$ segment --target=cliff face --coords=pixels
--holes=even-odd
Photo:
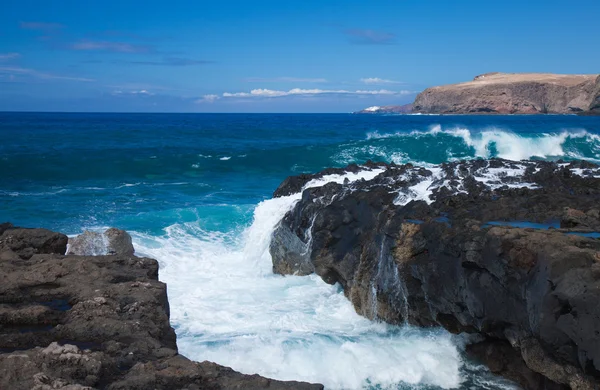
[[[475,77],[473,81],[462,83],[428,88],[417,96],[414,103],[413,112],[444,114],[542,114],[546,113],[567,114],[595,114],[600,112],[600,75],[567,75],[532,73],[515,74],[499,73],[489,73]]]
[[[519,382],[525,389],[598,389],[600,382],[600,240],[594,238],[600,230],[600,167],[584,162],[565,164],[535,161],[476,160],[450,163],[428,169],[405,165],[368,164],[364,169],[383,169],[382,173],[370,180],[329,184],[304,190],[301,199],[284,218],[274,232],[271,247],[274,271],[283,274],[319,274],[327,283],[339,283],[359,314],[393,323],[409,323],[422,326],[442,326],[452,332],[465,332],[477,335],[481,341],[468,347],[468,351],[487,364],[492,371]],[[329,170],[314,176],[307,175],[287,178],[273,196],[285,196],[295,192],[312,178],[344,172]],[[496,221],[530,221],[501,227]],[[348,166],[347,171],[356,171],[360,167]],[[553,220],[550,226],[535,225]]]
[[[115,254],[102,256],[66,255],[68,236],[43,229],[18,229],[9,224],[0,224],[0,389],[29,390],[140,389],[322,389],[323,386],[304,383],[275,381],[255,375],[244,375],[214,363],[191,361],[177,353],[176,336],[170,324],[166,285],[158,281],[158,261],[134,256],[129,236],[124,232],[111,229],[106,233],[112,241]],[[94,251],[94,235],[88,232],[71,242],[71,250],[81,253]]]

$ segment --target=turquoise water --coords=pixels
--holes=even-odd
[[[494,226],[506,226],[518,228],[523,228],[542,229],[546,230],[551,228],[556,229],[560,228],[560,221],[554,221],[547,223],[537,223],[526,221],[491,221],[486,223],[482,227],[484,228]]]
[[[280,379],[298,379],[324,383],[330,389],[387,388],[506,388],[511,386],[463,358],[460,339],[441,330],[423,330],[375,323],[357,315],[338,287],[327,285],[317,277],[281,277],[272,274],[268,246],[274,226],[295,201],[294,196],[270,201],[271,194],[286,176],[371,160],[404,163],[435,164],[455,159],[484,157],[600,160],[600,118],[567,116],[365,116],[345,114],[325,115],[92,114],[0,113],[0,219],[22,226],[43,227],[75,235],[83,230],[115,226],[132,232],[137,253],[157,258],[161,264],[160,278],[168,284],[173,322],[181,352],[196,360],[212,360],[246,373],[258,373]]]

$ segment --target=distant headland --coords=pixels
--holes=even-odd
[[[370,107],[356,113],[401,113],[444,114],[561,114],[600,115],[600,75],[569,75],[538,73],[501,73],[495,72],[476,76],[472,81],[429,88],[418,94],[413,104],[398,106]]]

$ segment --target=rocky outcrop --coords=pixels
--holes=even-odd
[[[109,255],[121,255],[130,256],[134,254],[134,249],[131,236],[126,232],[122,230],[114,228],[109,228],[103,233],[87,231],[73,238],[69,239],[68,245],[67,254],[86,256]]]
[[[462,83],[428,88],[416,97],[413,108],[413,112],[436,114],[543,114],[547,113],[568,114],[600,114],[600,75],[567,75],[532,73],[489,73],[475,77],[473,81]]]
[[[322,386],[296,382],[281,382],[254,375],[244,375],[210,362],[193,362],[178,354],[175,333],[169,322],[169,306],[165,284],[158,281],[158,264],[156,260],[133,256],[126,245],[114,255],[96,256],[64,255],[67,248],[67,236],[42,229],[19,229],[3,223],[0,227],[0,389],[72,389],[304,389],[322,389]],[[119,237],[115,242],[126,243],[131,241],[122,232],[110,231],[109,237]]]
[[[303,189],[302,197],[276,228],[271,243],[274,271],[283,274],[319,274],[327,283],[339,283],[359,314],[393,323],[409,323],[421,326],[442,326],[454,333],[467,332],[479,337],[480,342],[469,346],[468,351],[487,364],[492,371],[519,382],[525,389],[597,389],[600,383],[600,240],[585,236],[600,227],[600,167],[586,162],[562,163],[534,161],[477,160],[468,162],[457,162],[426,168],[369,163],[363,169],[383,169],[373,180],[326,184],[320,187]],[[314,178],[323,177],[322,173],[287,179],[276,192],[275,196],[287,196]]]

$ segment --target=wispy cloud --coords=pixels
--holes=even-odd
[[[220,98],[220,96],[215,94],[207,94],[209,95],[205,95],[200,99],[196,100],[196,103],[212,103]]]
[[[13,52],[12,53],[8,53],[0,54],[0,62],[12,60],[20,57],[21,56],[19,53]]]
[[[20,22],[20,28],[24,29],[33,30],[39,30],[48,32],[53,31],[59,30],[65,27],[63,24],[57,23],[35,22]]]
[[[150,53],[155,51],[154,47],[147,45],[140,45],[123,42],[97,41],[85,40],[70,44],[66,47],[71,50],[82,51],[100,51],[120,53]]]
[[[127,31],[115,30],[107,30],[94,33],[94,36],[99,37],[108,37],[111,39],[125,38],[129,40],[145,41],[150,42],[154,42],[168,40],[173,38],[169,36],[149,36],[132,33]]]
[[[167,57],[160,61],[129,61],[128,63],[132,64],[141,65],[164,66],[191,66],[200,65],[213,64],[215,61],[203,60],[197,60],[185,58],[175,57]]]
[[[287,77],[264,78],[254,77],[250,77],[252,78],[247,78],[243,81],[250,82],[290,82],[303,83],[301,82],[308,83],[325,83],[328,81],[324,78],[309,78]]]
[[[149,91],[188,91],[186,90],[160,85],[145,83],[125,83],[117,85],[107,85],[106,87],[112,89],[116,91],[140,91],[144,90]]]
[[[144,89],[140,90],[135,90],[127,91],[117,90],[112,92],[112,95],[117,96],[153,96],[156,94]]]
[[[197,103],[210,102],[223,98],[227,99],[234,98],[278,98],[294,96],[316,96],[329,95],[362,96],[387,95],[387,96],[398,95],[405,95],[413,93],[412,91],[392,91],[383,89],[379,90],[357,90],[353,91],[349,90],[337,90],[315,89],[304,89],[297,88],[286,91],[266,89],[255,89],[248,92],[239,92],[233,93],[225,92],[220,95],[206,95],[201,99],[197,100]]]
[[[88,82],[92,82],[96,80],[92,79],[86,78],[59,75],[43,72],[28,68],[14,67],[0,67],[0,74],[11,75],[9,76],[19,75],[23,75],[28,76],[39,79],[50,80],[60,80],[71,81]]]
[[[395,43],[395,34],[388,32],[377,31],[366,29],[348,29],[343,32],[348,36],[351,43],[358,44],[375,44],[373,45],[391,44]]]
[[[361,78],[360,81],[365,84],[372,85],[395,84],[404,84],[403,82],[386,79],[378,78]]]

